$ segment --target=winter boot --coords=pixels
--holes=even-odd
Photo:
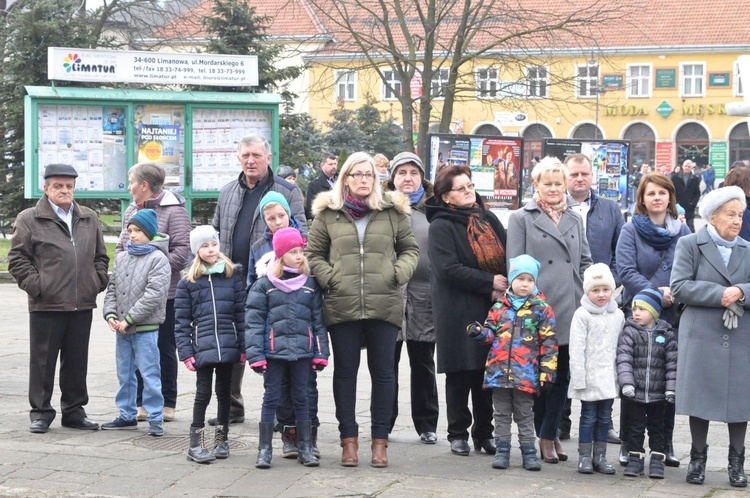
[[[664,472],[666,455],[663,453],[652,451],[650,457],[649,468],[649,472],[648,476],[652,479],[664,479]]]
[[[624,472],[624,475],[630,477],[637,477],[643,474],[644,468],[644,464],[645,454],[640,452],[635,452],[631,451],[629,454],[629,461]]]
[[[294,426],[283,426],[282,439],[283,444],[282,453],[282,458],[297,458],[299,453],[297,428]]]
[[[190,446],[188,450],[187,459],[199,463],[209,463],[217,458],[208,450],[203,447],[203,440],[204,428],[200,427],[194,427],[190,426]]]
[[[388,439],[373,438],[371,442],[371,452],[372,450],[371,466],[375,468],[384,468],[388,466],[388,458],[387,453]]]
[[[304,421],[297,421],[297,444],[299,452],[298,453],[297,461],[307,467],[315,467],[319,466],[319,462],[312,452],[311,439],[311,423],[309,419]]]
[[[745,450],[744,446],[739,453],[730,444],[728,456],[728,470],[730,485],[733,487],[747,487],[747,478],[744,471]]]
[[[687,471],[686,482],[694,484],[703,484],[705,479],[705,470],[707,458],[707,453],[708,445],[706,445],[704,449],[701,451],[696,450],[694,446],[691,446],[690,456],[690,460]]]
[[[624,440],[623,440],[621,445],[619,454],[618,458],[620,465],[624,467],[628,465],[629,459],[629,452],[627,448],[627,446]]]
[[[673,444],[670,440],[667,444],[666,452],[665,465],[669,467],[675,467],[675,468],[680,466],[680,461],[675,457],[674,452]]]
[[[594,470],[593,471],[592,452],[592,443],[579,443],[578,451],[579,453],[578,472],[582,474],[592,474]]]
[[[313,453],[316,458],[320,458],[321,456],[320,452],[317,446],[317,441],[318,427],[316,426],[312,426],[311,429],[311,435],[310,439],[312,451]]]
[[[615,469],[606,459],[607,442],[594,442],[593,459],[593,468],[596,472],[609,475],[617,473]]]
[[[259,426],[259,450],[255,465],[256,468],[266,469],[271,467],[272,455],[273,422],[265,423],[260,421]]]
[[[532,471],[537,471],[541,470],[541,465],[537,457],[536,448],[534,443],[525,443],[521,445],[521,449],[523,462],[522,464],[524,469]]]
[[[215,438],[214,442],[213,455],[218,459],[225,459],[229,457],[228,430],[228,429],[221,425],[217,425],[215,429]]]
[[[342,438],[340,444],[342,448],[341,465],[345,467],[356,467],[358,464],[358,436],[347,438]]]
[[[496,469],[506,469],[509,467],[510,453],[511,445],[509,441],[503,441],[499,439],[496,439],[496,452],[493,460],[492,467]]]

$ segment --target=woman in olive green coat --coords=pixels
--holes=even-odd
[[[366,344],[372,385],[371,405],[372,467],[384,467],[388,464],[386,449],[395,393],[395,373],[394,360],[396,340],[403,318],[403,293],[400,287],[408,282],[417,265],[419,250],[407,215],[410,211],[408,197],[396,192],[382,193],[372,157],[365,153],[354,153],[347,159],[331,191],[319,194],[313,203],[314,221],[310,230],[306,252],[312,272],[324,291],[324,319],[329,330],[334,360],[333,390],[342,448],[342,466],[357,466],[358,426],[356,419],[356,384],[362,344]]]

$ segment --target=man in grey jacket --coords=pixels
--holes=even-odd
[[[250,247],[263,236],[266,226],[259,209],[260,200],[269,191],[277,191],[285,197],[291,209],[291,213],[300,225],[300,230],[305,237],[307,228],[303,202],[299,189],[274,174],[270,167],[272,157],[270,143],[261,136],[249,135],[241,139],[238,148],[238,157],[242,170],[237,179],[224,186],[220,192],[212,225],[219,234],[221,251],[235,263],[243,267],[243,279],[246,278],[246,265],[249,259]],[[230,423],[244,423],[244,403],[241,392],[244,365],[239,364],[233,369],[231,392]],[[207,422],[212,425],[216,425],[216,419],[212,418]]]

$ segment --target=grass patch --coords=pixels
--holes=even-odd
[[[8,271],[8,263],[7,259],[10,246],[10,240],[0,238],[0,271]],[[107,249],[107,253],[110,259],[109,264],[109,269],[111,272],[114,266],[115,250],[116,243],[105,243]]]

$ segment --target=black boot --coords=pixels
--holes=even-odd
[[[296,458],[299,452],[297,444],[297,428],[294,426],[284,426],[282,433],[282,444],[283,442],[282,455],[283,458]]]
[[[674,467],[676,468],[680,466],[680,461],[675,457],[674,452],[673,444],[670,440],[667,444],[666,452],[665,465],[669,467]]]
[[[228,430],[229,429],[221,425],[217,425],[215,429],[215,438],[214,442],[213,455],[218,459],[225,459],[229,457]]]
[[[623,440],[621,444],[618,459],[621,466],[627,466],[629,461],[629,452],[627,448],[627,446],[624,440]]]
[[[265,469],[271,467],[272,455],[273,423],[269,423],[259,422],[259,449],[255,467]]]
[[[578,472],[584,474],[593,474],[592,449],[592,443],[579,443],[578,449],[579,457],[578,468]]]
[[[708,445],[706,445],[702,451],[696,450],[694,446],[691,446],[690,456],[690,460],[687,471],[686,482],[693,484],[703,484],[705,479],[705,470],[707,458],[707,453]]]
[[[310,439],[312,451],[314,455],[316,458],[320,458],[321,455],[319,450],[317,446],[317,441],[318,427],[316,426],[312,426],[311,429],[311,435]]]
[[[630,477],[636,477],[640,476],[643,472],[644,468],[644,462],[645,454],[640,452],[635,452],[631,451],[629,454],[629,459],[628,464],[624,472],[624,475]]]
[[[492,467],[496,469],[506,469],[509,467],[510,453],[511,445],[509,441],[501,441],[500,439],[496,439],[496,452],[493,460]]]
[[[297,421],[297,432],[298,462],[307,467],[314,467],[319,466],[319,460],[313,455],[310,439],[311,441],[311,423],[309,419],[304,421]]]
[[[615,474],[616,472],[615,468],[606,460],[607,442],[594,442],[593,459],[593,468],[596,472],[609,475]]]
[[[209,463],[217,458],[208,450],[203,445],[203,440],[204,428],[200,427],[194,427],[190,426],[190,446],[188,450],[187,459],[199,463]]]
[[[537,471],[541,470],[541,465],[537,457],[536,448],[534,443],[527,443],[521,444],[521,448],[523,463],[523,468],[527,470],[533,471]]]
[[[664,453],[656,452],[652,451],[650,457],[649,468],[649,472],[648,476],[652,479],[664,479],[664,475],[665,461],[666,456]]]
[[[487,439],[473,439],[474,447],[475,451],[480,452],[483,450],[489,455],[494,455],[496,452],[495,441],[491,438]]]
[[[728,456],[728,472],[730,484],[733,487],[747,487],[747,478],[744,471],[745,450],[744,446],[740,452],[736,451],[730,444]]]

